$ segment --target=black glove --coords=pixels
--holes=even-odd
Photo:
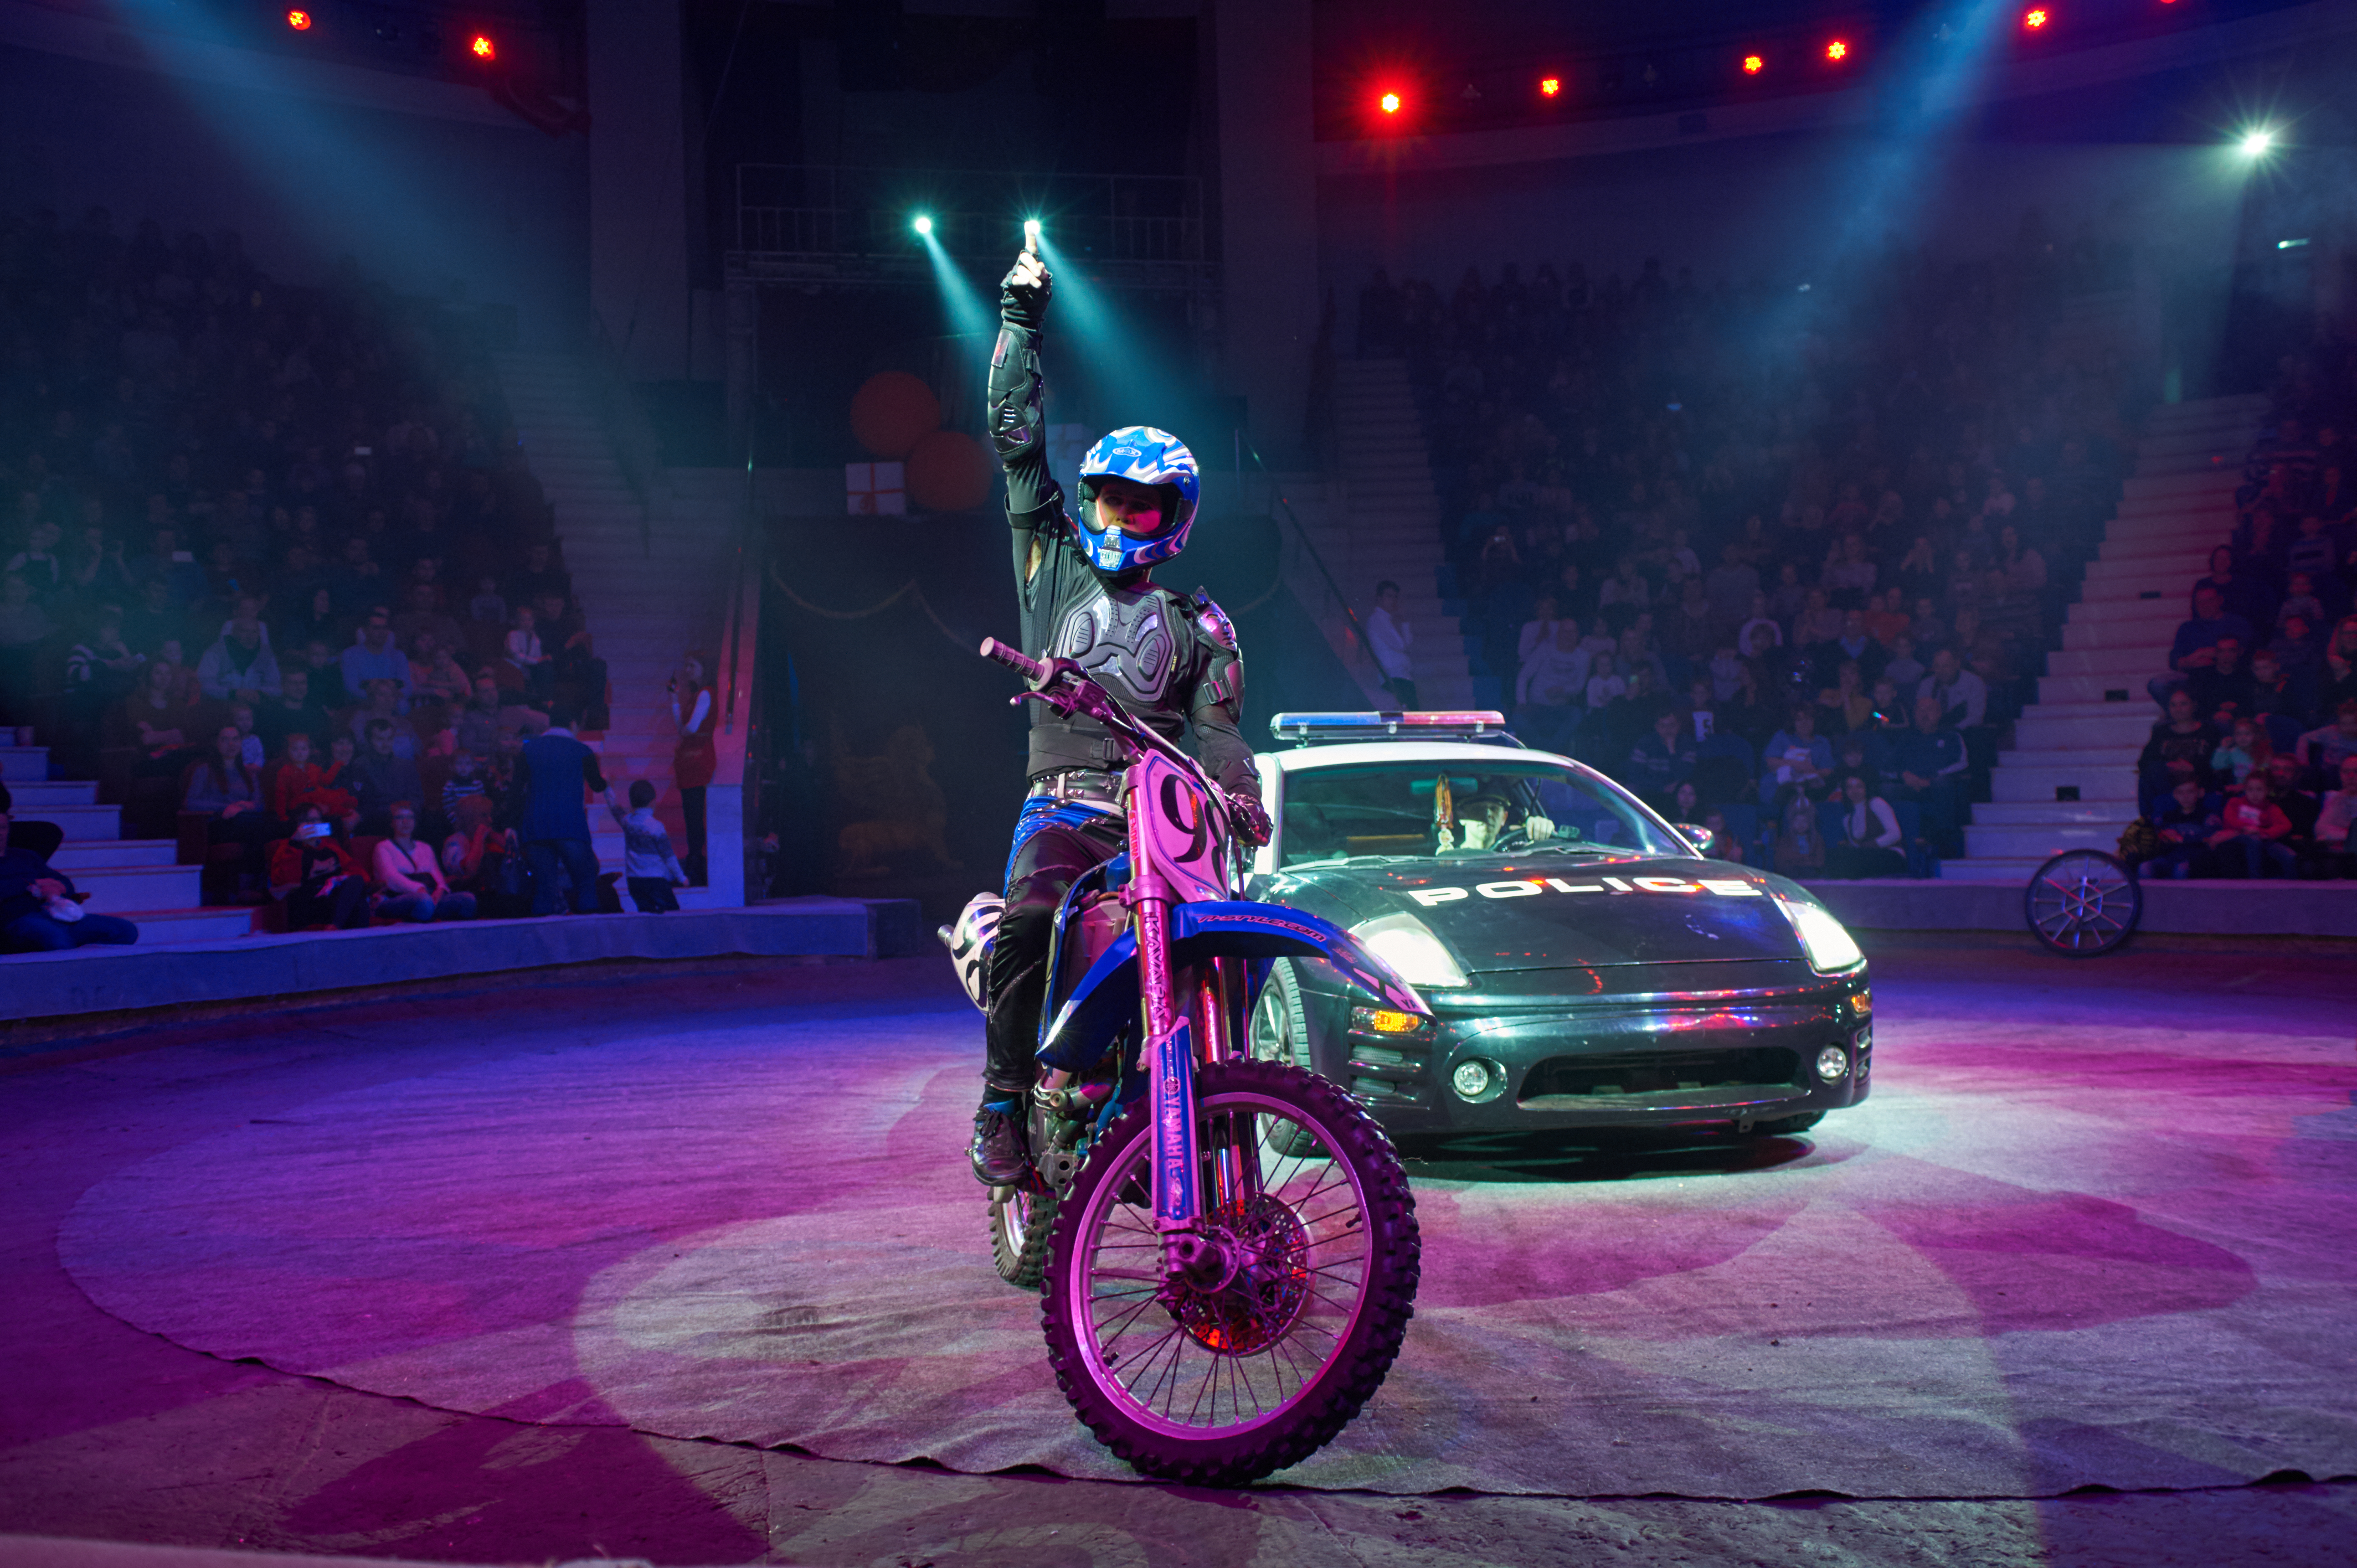
[[[1011,325],[1036,332],[1041,328],[1052,292],[1052,281],[1042,261],[1027,252],[1002,281],[1001,307],[1002,319]]]
[[[1272,823],[1257,794],[1240,790],[1223,792],[1230,821],[1236,837],[1253,848],[1266,846],[1272,836]]]

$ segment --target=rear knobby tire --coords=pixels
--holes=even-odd
[[[1260,1194],[1235,1196],[1222,1179],[1203,1204],[1207,1219],[1234,1226],[1257,1242],[1256,1262],[1223,1291],[1186,1294],[1176,1308],[1157,1298],[1162,1253],[1145,1197],[1150,1185],[1149,1101],[1142,1098],[1106,1130],[1060,1205],[1043,1296],[1043,1325],[1059,1385],[1085,1425],[1116,1455],[1147,1476],[1194,1485],[1235,1486],[1297,1464],[1335,1437],[1380,1386],[1402,1343],[1420,1274],[1420,1240],[1409,1185],[1382,1128],[1340,1087],[1288,1063],[1233,1059],[1201,1068],[1196,1081],[1197,1124],[1206,1173],[1221,1169],[1225,1150],[1228,1167],[1257,1171]]]
[[[989,1207],[994,1264],[1000,1277],[1011,1285],[1028,1292],[1041,1285],[1059,1201],[1054,1196],[1011,1186],[992,1187]]]

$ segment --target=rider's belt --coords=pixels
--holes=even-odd
[[[1121,777],[1105,771],[1088,769],[1064,769],[1033,779],[1028,793],[1032,798],[1045,797],[1065,801],[1085,801],[1119,809]]]

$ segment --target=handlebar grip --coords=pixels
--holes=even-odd
[[[1042,672],[1042,665],[1017,650],[994,639],[985,639],[978,650],[982,656],[996,660],[1025,676],[1027,680],[1037,681]]]

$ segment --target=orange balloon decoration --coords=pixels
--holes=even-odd
[[[906,458],[923,437],[941,427],[942,411],[937,398],[924,380],[905,371],[888,371],[873,375],[858,389],[852,401],[850,413],[853,434],[863,448],[877,458],[892,460]]]
[[[918,442],[906,461],[905,477],[909,498],[914,510],[931,512],[969,510],[984,506],[990,498],[996,466],[981,440],[962,432],[944,429],[931,432]]]

